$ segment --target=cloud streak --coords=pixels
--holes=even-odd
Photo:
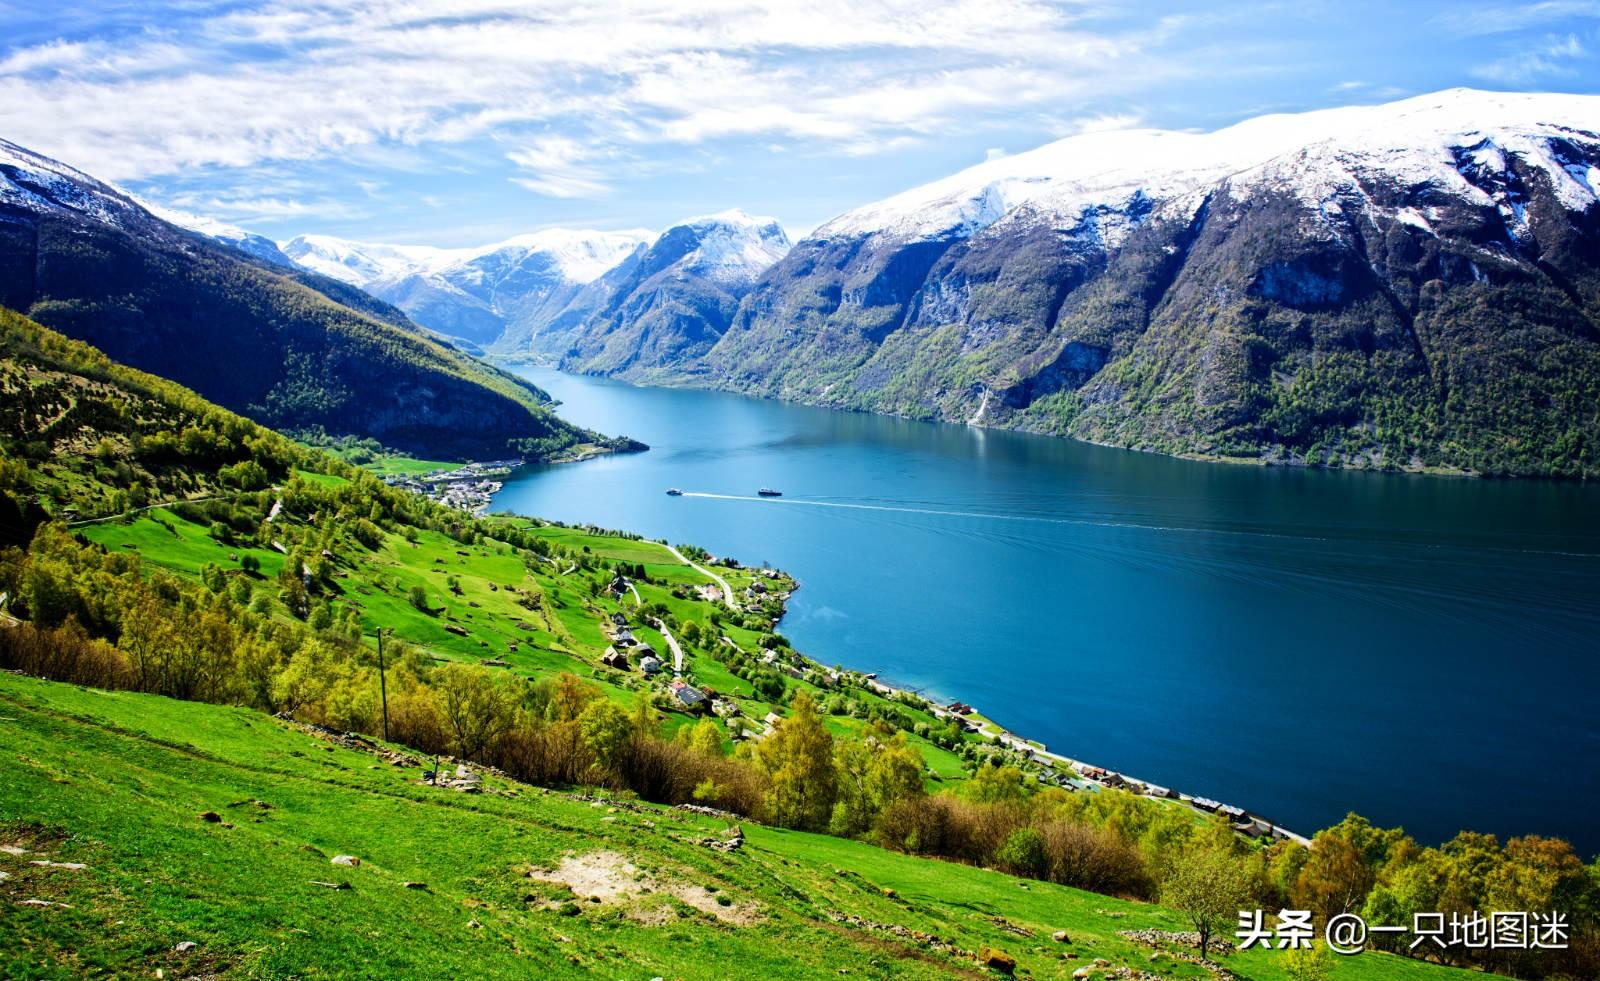
[[[626,169],[631,147],[698,144],[747,136],[808,142],[853,153],[877,153],[929,135],[959,116],[1026,112],[1084,90],[1090,79],[1141,69],[1142,42],[1079,26],[1088,5],[1037,0],[815,0],[803,4],[774,0],[641,0],[623,17],[601,5],[491,0],[373,0],[347,5],[287,0],[168,23],[146,23],[115,37],[57,39],[12,49],[0,59],[0,131],[114,180],[140,180],[205,168],[245,168],[264,163],[332,158],[378,148],[457,144],[486,137],[504,142],[519,186],[558,198],[603,196],[614,182],[606,167]]]

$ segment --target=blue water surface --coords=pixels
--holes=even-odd
[[[781,628],[804,653],[945,698],[959,698],[1054,750],[1163,785],[1241,805],[1308,834],[1353,810],[1436,843],[1464,827],[1501,834],[1562,834],[1589,856],[1600,848],[1600,697],[1600,487],[1206,464],[1034,436],[849,413],[710,392],[646,388],[538,369],[520,370],[563,402],[563,416],[604,433],[630,435],[653,446],[647,453],[527,469],[505,484],[495,509],[630,530],[789,570],[803,583]],[[784,491],[781,500],[754,497],[764,484]]]

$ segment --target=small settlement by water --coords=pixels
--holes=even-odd
[[[388,475],[383,481],[391,486],[416,492],[445,505],[475,514],[481,514],[486,511],[493,496],[502,488],[502,479],[523,463],[520,459],[469,463],[457,469],[437,470],[421,475]]]

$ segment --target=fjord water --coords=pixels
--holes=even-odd
[[[1550,482],[1478,480],[1205,464],[1033,436],[827,410],[703,391],[640,388],[534,368],[522,371],[557,397],[572,422],[650,443],[649,453],[522,470],[496,498],[494,509],[634,531],[789,570],[802,582],[781,628],[804,653],[947,699],[959,698],[1056,751],[1179,790],[1239,804],[1308,834],[1353,810],[1436,843],[1459,830],[1566,835],[1588,856],[1600,847],[1600,488]],[[756,499],[759,486],[781,488],[782,499]]]

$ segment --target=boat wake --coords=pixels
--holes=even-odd
[[[1346,542],[1360,539],[1237,529],[1169,525],[1095,518],[1075,518],[1045,515],[957,510],[900,505],[876,504],[683,491],[683,497],[774,505],[922,515],[941,517],[1134,530],[1165,533],[1175,533],[1313,542]],[[1509,552],[1583,559],[1600,559],[1600,553],[1546,549],[1508,549],[1491,545],[1427,543],[1404,543],[1411,546],[1429,549],[1460,549],[1466,551]]]

